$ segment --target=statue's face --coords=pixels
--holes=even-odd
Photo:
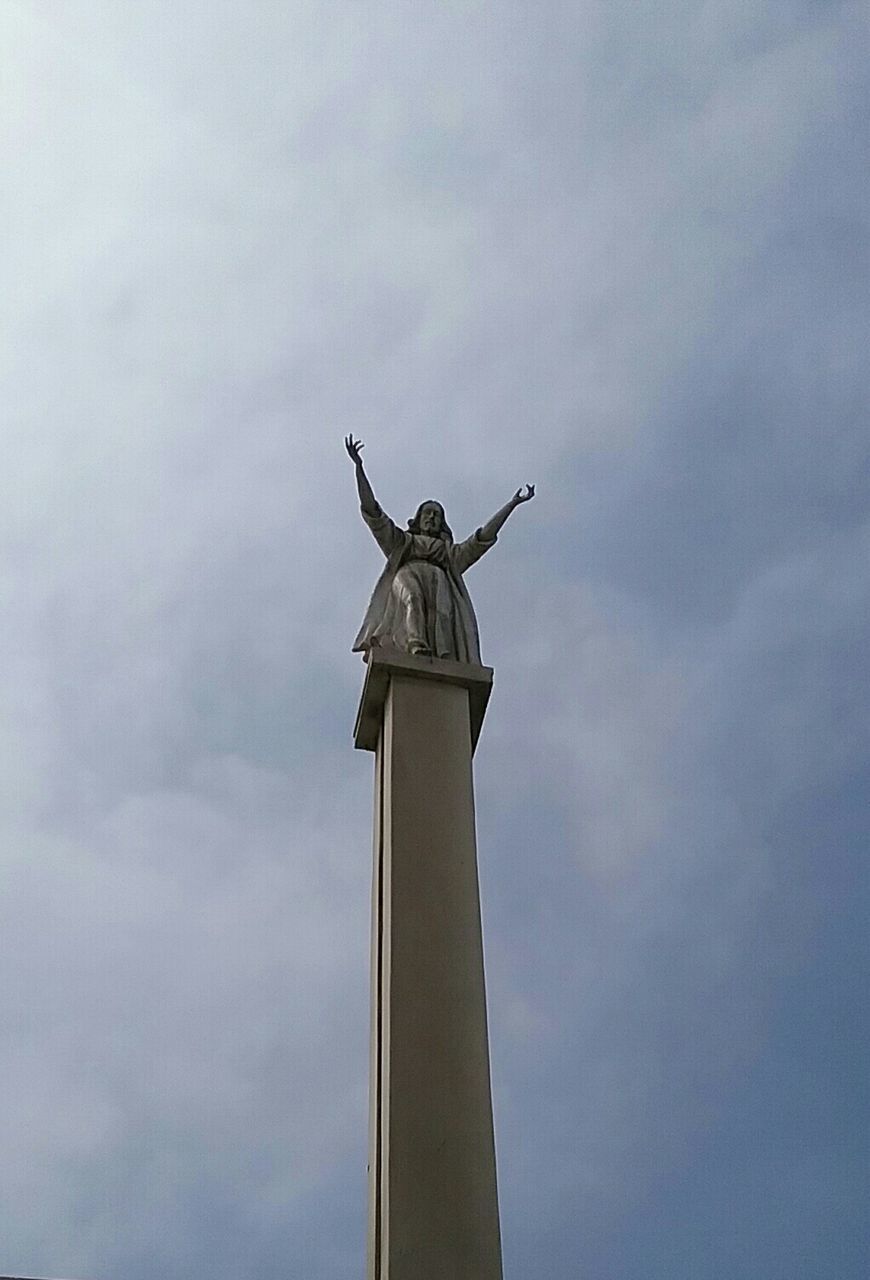
[[[430,536],[437,536],[441,531],[443,520],[443,515],[440,507],[437,503],[431,502],[423,505],[420,511],[419,522],[421,532]]]

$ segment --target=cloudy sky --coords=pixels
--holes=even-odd
[[[343,433],[361,435],[377,496],[400,521],[426,496],[442,497],[456,533],[471,532],[523,482],[539,486],[468,580],[497,684],[477,758],[479,828],[506,1280],[862,1280],[866,1273],[867,849],[870,832],[870,474],[867,426],[869,32],[864,4],[843,0],[4,0],[1,8],[3,465],[0,471],[0,1272],[97,1280],[352,1280],[364,1261],[371,758],[350,746],[362,666],[349,651],[381,559],[358,514]]]

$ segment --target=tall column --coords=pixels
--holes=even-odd
[[[375,831],[372,954],[372,1047],[368,1280],[502,1280],[473,797],[472,755],[492,683],[491,669],[373,649],[370,654],[355,736],[356,746],[376,751]]]

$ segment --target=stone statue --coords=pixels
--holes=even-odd
[[[354,463],[362,515],[388,561],[375,588],[363,623],[352,649],[363,652],[373,647],[392,647],[416,655],[450,659],[467,663],[481,664],[478,628],[473,606],[463,581],[463,573],[494,545],[499,531],[514,509],[534,496],[535,486],[527,485],[468,539],[456,544],[439,501],[424,501],[403,531],[381,510],[365,473],[361,456],[362,443],[349,435],[345,440],[346,450]]]

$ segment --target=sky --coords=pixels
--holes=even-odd
[[[359,515],[343,434],[361,436],[376,496],[400,523],[428,496],[441,499],[458,537],[475,530],[523,483],[538,485],[468,580],[496,685],[475,761],[505,1280],[863,1280],[867,1273],[867,851],[870,832],[870,450],[867,443],[869,15],[852,0],[365,0],[6,0],[0,9],[2,467],[0,487],[0,1273],[93,1280],[351,1280],[364,1274],[372,757],[351,747],[363,667],[350,649],[382,560]]]

